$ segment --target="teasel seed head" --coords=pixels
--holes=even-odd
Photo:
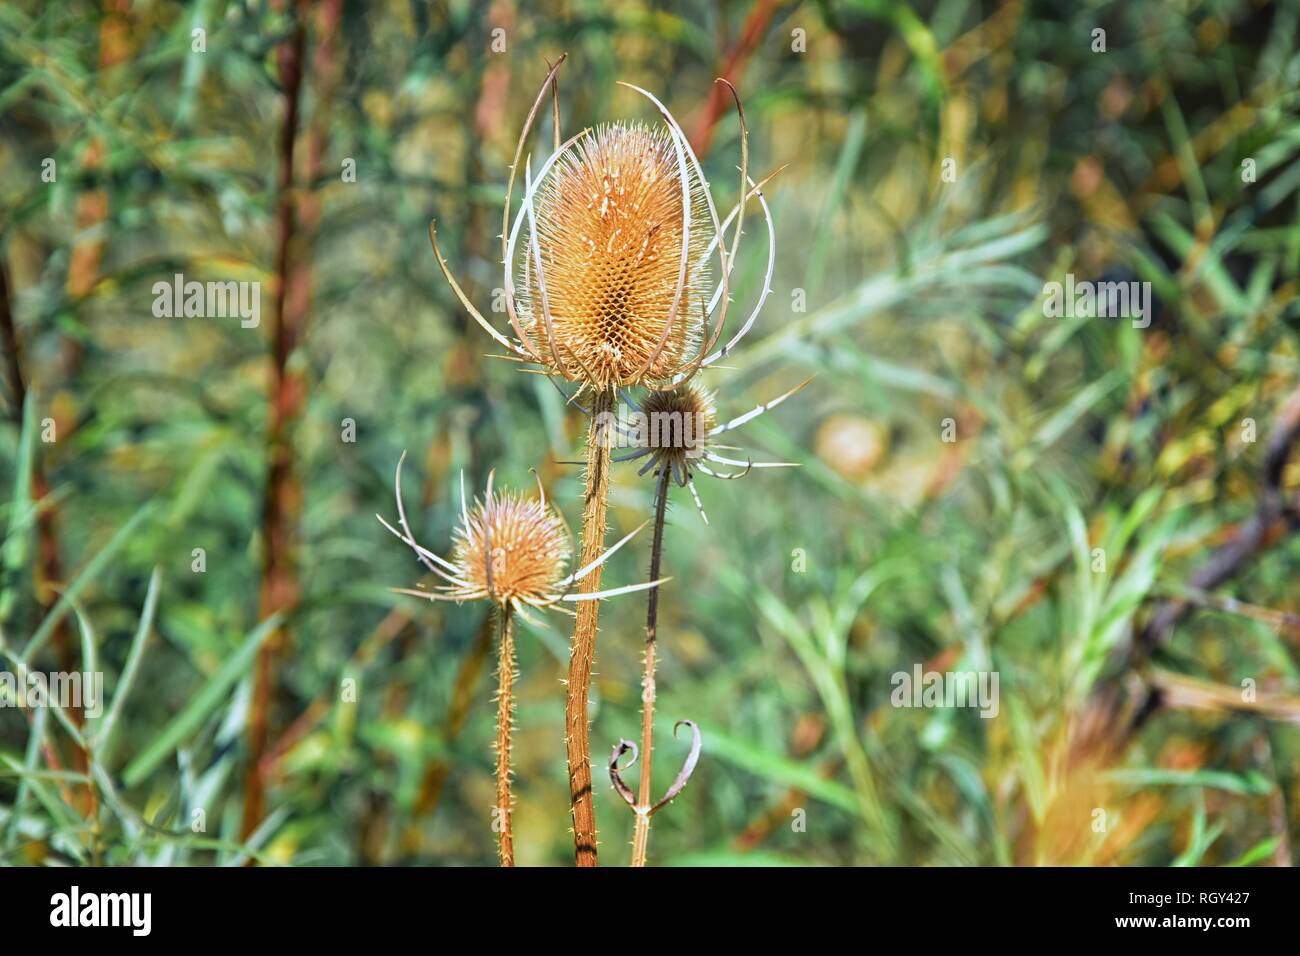
[[[573,554],[573,538],[560,512],[548,503],[539,478],[537,497],[514,492],[494,493],[494,473],[490,473],[485,494],[470,507],[461,477],[461,518],[455,530],[452,557],[449,561],[415,541],[405,512],[401,488],[401,468],[406,456],[403,452],[396,469],[395,492],[398,522],[396,527],[377,514],[384,527],[410,547],[424,567],[443,582],[434,590],[397,588],[392,590],[433,601],[456,601],[487,600],[522,614],[525,607],[548,608],[562,603],[595,600],[656,587],[668,578],[584,593],[573,593],[577,584],[631,540],[648,522],[633,530],[585,566],[566,574],[565,569]]]
[[[709,434],[716,425],[717,406],[714,394],[698,381],[692,381],[668,390],[648,392],[639,409],[650,422],[672,423],[671,441],[653,448],[661,467],[673,468],[675,474],[685,474],[689,459],[701,457],[708,448]]]
[[[680,161],[670,132],[638,123],[617,123],[601,127],[571,145],[537,189],[529,232],[520,242],[525,257],[516,288],[520,319],[531,339],[548,344],[539,349],[544,365],[567,380],[583,382],[598,390],[638,383],[665,383],[696,356],[704,337],[709,288],[707,206],[700,180]],[[542,310],[549,309],[549,328]]]
[[[641,466],[638,476],[652,470],[656,476],[666,475],[680,486],[689,488],[697,508],[706,525],[708,520],[694,483],[695,472],[714,478],[731,480],[742,477],[754,468],[797,467],[793,462],[759,462],[728,457],[724,452],[734,452],[732,446],[720,444],[721,437],[780,404],[807,385],[810,378],[772,400],[722,424],[717,423],[716,396],[696,379],[662,391],[650,390],[636,407],[641,416],[644,442],[633,451],[613,458],[617,462],[636,460],[648,456],[649,460]],[[621,441],[626,441],[628,436],[624,430]]]
[[[438,245],[436,223],[430,222],[430,239],[440,268],[464,309],[512,360],[540,365],[542,374],[580,384],[570,401],[583,391],[606,392],[623,385],[667,390],[724,358],[749,333],[770,293],[776,254],[774,222],[762,190],[779,170],[756,182],[748,171],[748,129],[738,93],[729,81],[721,78],[735,100],[740,129],[740,196],[728,215],[720,217],[702,167],[681,126],[663,103],[647,90],[619,81],[652,103],[663,121],[662,128],[624,122],[582,131],[561,143],[556,74],[568,55],[563,53],[546,76],[521,131],[507,181],[501,233],[505,305],[514,339],[503,334],[474,306],[453,274]],[[758,302],[737,331],[724,341],[723,334],[732,297],[730,285],[748,205],[755,198],[767,230],[767,265]],[[525,145],[548,91],[554,99],[554,152],[535,170]],[[524,201],[512,217],[514,186],[522,173]],[[716,281],[711,281],[716,254]]]
[[[516,602],[533,605],[544,604],[562,578],[571,555],[568,533],[558,513],[539,499],[511,491],[494,496],[489,488],[488,494],[465,514],[455,532],[452,561],[458,570],[458,577],[468,585],[459,592],[464,600],[487,598],[498,605]]]

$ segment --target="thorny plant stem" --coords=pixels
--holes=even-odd
[[[635,819],[631,867],[645,867],[650,825],[651,789],[651,773],[653,745],[653,725],[656,697],[657,614],[658,610],[659,588],[653,588],[648,592],[647,605],[646,638],[642,700],[643,704],[638,795],[637,805],[634,809]],[[666,509],[671,471],[666,465],[662,470],[656,492],[654,525],[649,580],[658,580],[660,576]]]
[[[576,864],[582,867],[598,866],[597,839],[592,787],[587,710],[599,611],[599,601],[581,601],[577,609],[568,675],[566,709],[566,740]],[[596,394],[593,402],[587,444],[587,468],[579,568],[598,560],[604,549],[610,458],[608,443],[603,432],[603,413],[611,413],[616,402],[613,389]],[[580,581],[580,594],[599,591],[603,568],[598,566]]]
[[[500,609],[500,629],[498,679],[498,702],[496,747],[497,753],[496,783],[497,799],[497,818],[493,825],[499,828],[500,859],[502,867],[514,867],[514,859],[511,816],[512,811],[511,776],[511,740],[513,713],[513,691],[515,659],[512,613],[508,604]]]

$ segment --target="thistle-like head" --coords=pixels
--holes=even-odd
[[[467,502],[463,477],[461,483],[461,518],[455,531],[451,560],[420,545],[413,535],[406,514],[400,485],[404,452],[398,463],[394,480],[397,526],[376,514],[382,525],[412,549],[425,569],[442,581],[432,589],[394,588],[396,592],[436,601],[489,600],[503,608],[522,612],[524,607],[546,608],[561,602],[590,601],[657,587],[663,580],[649,581],[611,589],[574,593],[575,586],[630,541],[646,524],[632,531],[582,568],[565,573],[573,550],[569,530],[558,510],[548,504],[539,477],[537,497],[511,492],[495,495],[490,474],[484,498]]]
[[[458,594],[461,599],[488,599],[497,604],[526,604],[536,606],[553,603],[558,583],[566,576],[571,547],[565,524],[555,509],[538,498],[508,491],[496,496],[489,485],[487,495],[462,515],[462,521],[456,529],[451,560],[461,584]]]
[[[735,99],[740,128],[740,189],[734,209],[721,218],[699,160],[679,123],[653,93],[627,83],[620,83],[652,102],[664,123],[661,128],[628,121],[583,130],[561,144],[557,76],[564,54],[549,72],[522,128],[507,182],[501,231],[505,307],[514,336],[503,335],[468,299],[438,247],[436,223],[430,223],[430,237],[440,268],[461,304],[511,359],[539,365],[545,374],[579,383],[580,389],[606,394],[618,386],[674,387],[726,356],[751,329],[770,291],[776,252],[773,220],[762,190],[775,173],[756,183],[748,174],[748,131],[737,90],[721,78]],[[746,205],[756,198],[767,230],[767,266],[758,302],[736,333],[722,340],[732,296],[729,285],[743,229]],[[534,170],[533,157],[524,155],[525,144],[548,92],[554,97],[555,150]],[[524,196],[517,211],[512,204],[515,182],[522,175]]]
[[[526,235],[518,242],[519,269],[514,274],[520,321],[549,371],[602,391],[621,384],[664,383],[696,357],[706,334],[705,320],[710,292],[708,211],[703,189],[668,130],[635,123],[604,125],[571,143],[536,189]]]
[[[714,395],[700,383],[692,381],[668,390],[648,392],[639,409],[645,418],[646,441],[660,468],[666,467],[674,470],[674,474],[687,475],[689,462],[704,456],[708,450],[709,434],[717,424],[717,410]]]

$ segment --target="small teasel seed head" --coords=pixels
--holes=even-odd
[[[544,604],[554,594],[556,582],[564,578],[571,551],[568,535],[562,520],[553,508],[537,499],[512,492],[493,495],[490,491],[484,500],[478,501],[468,513],[468,523],[456,528],[453,558],[461,579],[471,585],[471,593],[465,597],[486,597],[497,603]]]
[[[535,198],[536,236],[523,236],[514,253],[520,264],[514,271],[522,323],[538,347],[542,363],[564,378],[604,390],[617,385],[666,384],[677,370],[695,359],[705,335],[705,316],[710,292],[707,254],[712,233],[704,190],[689,161],[681,164],[673,138],[666,130],[639,123],[618,123],[599,127],[569,147],[538,188]],[[683,218],[683,174],[686,180],[688,214]],[[684,228],[687,232],[685,280],[682,276]],[[551,319],[549,332],[543,307]]]
[[[702,455],[708,446],[708,433],[716,426],[717,410],[714,395],[701,384],[691,381],[668,390],[649,392],[639,407],[646,418],[647,440],[654,449],[654,455],[662,461],[680,465],[689,459]]]

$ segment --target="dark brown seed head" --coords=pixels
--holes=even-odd
[[[681,466],[689,459],[700,457],[707,448],[708,434],[715,426],[717,412],[714,397],[704,386],[695,382],[688,382],[670,390],[649,392],[639,408],[646,417],[647,442],[654,450],[656,459]]]

